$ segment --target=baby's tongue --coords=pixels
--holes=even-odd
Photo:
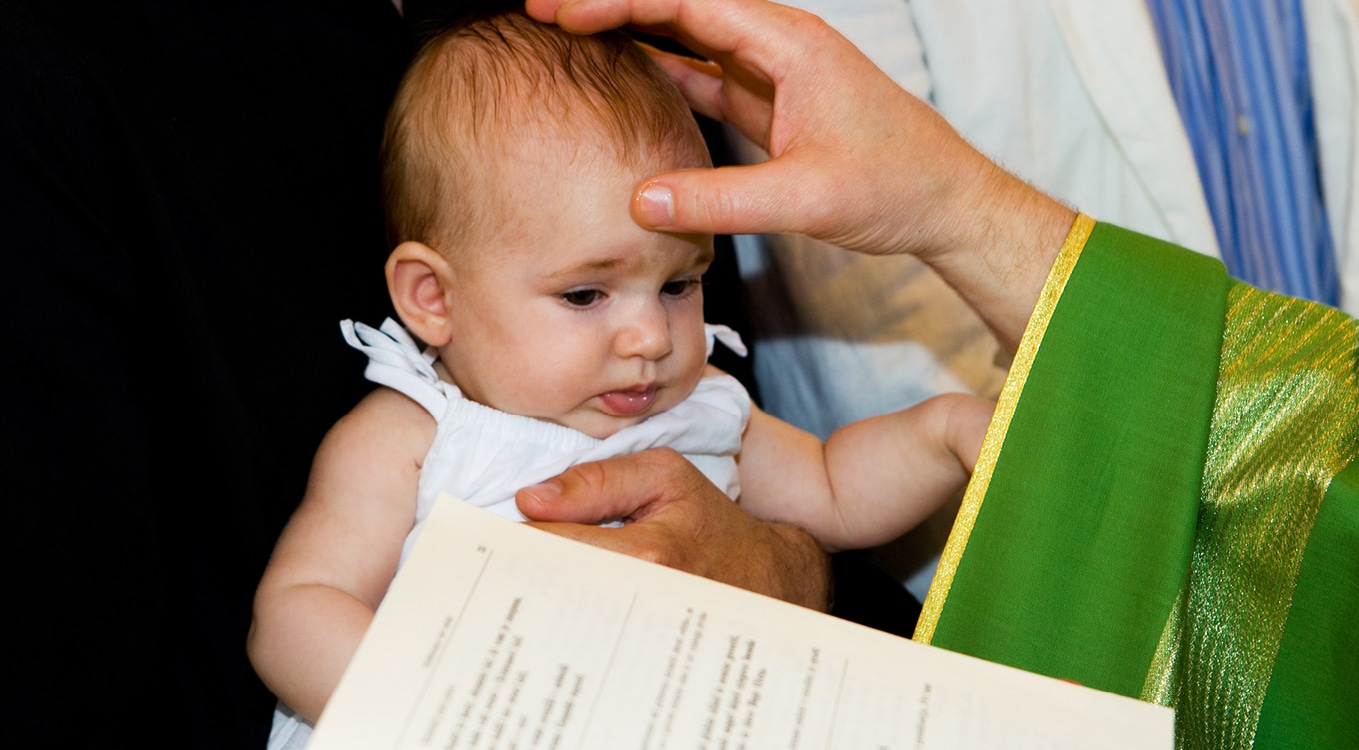
[[[653,399],[655,394],[654,388],[645,390],[617,391],[604,394],[601,399],[607,409],[621,416],[628,416],[637,414],[645,411]]]

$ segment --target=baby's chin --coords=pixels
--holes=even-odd
[[[628,416],[619,416],[597,412],[588,416],[582,415],[576,415],[572,418],[559,421],[559,423],[600,440],[606,439],[625,429],[642,423],[653,414],[661,412],[649,410],[643,414]]]
[[[626,419],[607,417],[603,417],[583,423],[568,424],[569,427],[599,440],[604,440],[625,429],[640,423],[644,419]]]

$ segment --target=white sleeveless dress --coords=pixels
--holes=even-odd
[[[422,465],[418,485],[416,515],[400,554],[403,562],[441,490],[511,520],[525,521],[514,502],[516,490],[552,478],[573,465],[658,447],[670,447],[680,452],[733,500],[740,495],[736,459],[751,407],[749,395],[735,378],[728,376],[704,377],[686,401],[602,440],[557,424],[502,412],[466,399],[455,385],[441,380],[434,368],[435,354],[422,352],[401,325],[388,318],[379,329],[346,320],[340,324],[347,343],[370,356],[365,375],[369,380],[401,392],[423,406],[437,421],[436,435]],[[306,746],[312,726],[281,702],[276,710],[268,750],[298,750]],[[707,352],[712,353],[715,338],[743,356],[746,352],[737,334],[724,326],[707,325]]]

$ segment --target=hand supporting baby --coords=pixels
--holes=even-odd
[[[748,514],[713,485],[690,462],[671,449],[657,449],[574,467],[555,479],[519,491],[516,498],[520,510],[540,529],[820,610],[827,606],[829,565],[826,557],[813,537],[790,525],[761,522]],[[592,524],[623,517],[630,522],[618,528],[602,528]]]

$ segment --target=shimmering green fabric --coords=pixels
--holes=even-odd
[[[1143,698],[1177,707],[1177,733],[1181,746],[1199,748],[1250,748],[1271,677],[1307,541],[1328,486],[1359,449],[1359,394],[1355,369],[1356,323],[1335,309],[1234,284],[1229,293],[1217,392],[1205,468],[1201,507],[1182,613],[1172,618],[1152,666]]]
[[[1124,694],[1175,705],[1180,745],[1191,748],[1359,748],[1359,470],[1350,465],[1359,449],[1359,389],[1355,381],[1359,325],[1333,310],[1228,282],[1218,263],[1103,223],[1093,232],[1045,332],[934,632],[933,644]]]

